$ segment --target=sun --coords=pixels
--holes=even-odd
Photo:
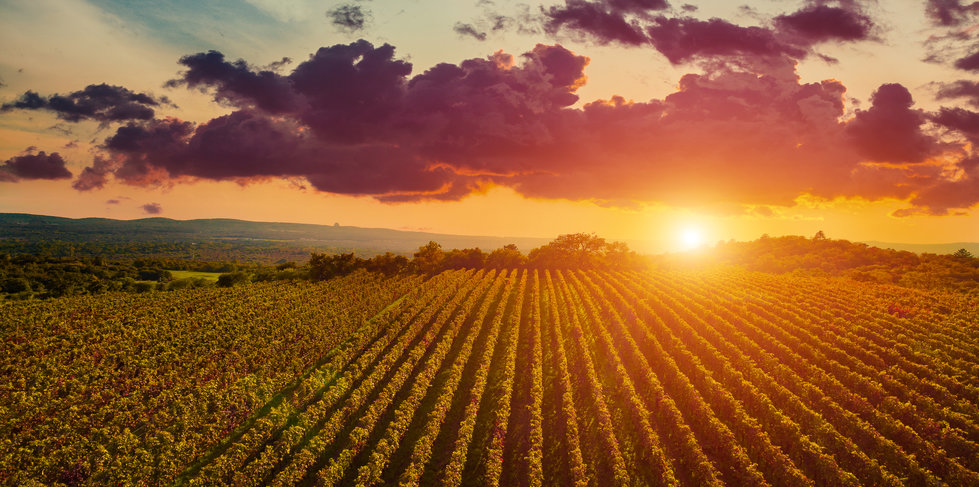
[[[678,243],[682,251],[688,251],[695,250],[701,247],[705,242],[704,234],[698,227],[688,226],[681,229],[677,236]]]

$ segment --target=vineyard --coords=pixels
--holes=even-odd
[[[492,485],[537,486],[683,485],[832,486],[867,485],[979,485],[979,305],[965,294],[931,292],[857,282],[730,271],[668,273],[547,270],[457,270],[434,275],[384,278],[362,272],[320,283],[280,282],[145,295],[119,294],[0,304],[0,326],[5,350],[0,360],[0,483],[84,485]]]

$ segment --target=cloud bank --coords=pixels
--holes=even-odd
[[[704,20],[689,16],[673,16],[658,12],[670,7],[664,0],[565,0],[565,4],[542,9],[542,19],[532,19],[531,22],[542,22],[545,31],[554,34],[564,33],[577,38],[589,39],[600,44],[616,44],[633,47],[652,46],[675,65],[693,61],[711,61],[732,56],[755,57],[785,57],[798,60],[815,53],[814,46],[828,42],[854,42],[875,39],[876,25],[858,1],[811,1],[798,11],[777,16],[758,26],[741,26],[719,17]],[[697,12],[685,4],[680,10],[685,13]]]
[[[67,121],[96,120],[114,125],[91,162],[72,183],[80,191],[98,190],[111,180],[138,186],[172,185],[201,180],[252,182],[274,178],[305,179],[315,191],[364,196],[387,202],[460,199],[495,185],[508,187],[528,197],[593,201],[624,206],[654,202],[678,205],[792,205],[802,195],[874,199],[897,198],[910,202],[898,215],[955,213],[979,203],[979,173],[973,139],[979,139],[979,114],[960,108],[931,113],[916,108],[908,89],[899,84],[881,84],[865,109],[847,112],[845,86],[837,80],[801,83],[794,66],[819,43],[873,39],[874,23],[855,3],[813,2],[762,27],[743,27],[718,19],[668,18],[659,14],[667,4],[652,0],[571,1],[547,13],[551,29],[576,29],[603,42],[641,42],[658,50],[674,64],[704,60],[703,71],[682,76],[675,91],[660,99],[635,102],[618,97],[582,103],[576,91],[586,83],[589,59],[558,44],[539,44],[517,57],[500,51],[486,57],[439,64],[419,74],[387,44],[376,46],[364,40],[321,48],[286,74],[278,66],[258,67],[211,50],[181,57],[182,72],[167,86],[205,91],[232,113],[199,123],[157,115],[163,100],[102,84],[67,95],[42,96],[31,92],[4,106],[4,111],[49,109]],[[7,180],[38,174],[71,177],[59,155],[38,153],[46,162],[8,160],[0,173]],[[605,13],[600,23],[586,24],[578,9]],[[967,96],[970,85],[949,89],[945,97]]]

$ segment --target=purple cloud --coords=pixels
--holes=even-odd
[[[841,41],[857,41],[869,39],[874,25],[869,17],[851,8],[835,7],[822,4],[816,4],[804,8],[793,13],[775,17],[775,25],[779,30],[803,37],[805,43],[813,44],[832,40]]]
[[[66,163],[58,152],[49,154],[41,151],[36,154],[29,153],[13,157],[5,161],[0,167],[0,181],[13,182],[23,179],[30,180],[51,180],[72,178],[72,174],[66,167]],[[31,147],[27,152],[33,152]]]
[[[155,114],[154,108],[170,102],[165,98],[156,99],[146,93],[136,93],[122,87],[103,84],[90,85],[82,90],[63,95],[56,94],[49,97],[44,97],[33,91],[27,91],[13,102],[3,104],[0,108],[0,112],[15,110],[47,110],[56,113],[59,118],[71,122],[78,122],[84,119],[96,120],[104,123],[134,120],[151,120]]]
[[[871,97],[872,106],[867,110],[858,110],[854,119],[847,126],[847,130],[852,138],[853,143],[864,156],[875,161],[900,163],[904,162],[911,163],[922,162],[928,157],[939,154],[942,149],[938,140],[921,129],[928,119],[923,111],[912,108],[913,100],[908,89],[899,84],[883,84]]]
[[[979,71],[979,51],[961,58],[955,61],[954,66],[959,69],[963,70],[972,71]]]
[[[949,27],[960,25],[968,20],[979,11],[979,2],[964,3],[960,0],[927,0],[926,5],[926,13],[933,23],[937,25]]]
[[[721,21],[678,20],[662,23],[662,49],[679,62],[721,56],[775,59],[784,63],[768,73],[725,66],[681,77],[676,90],[664,98],[635,103],[618,97],[576,105],[589,60],[559,45],[539,45],[517,57],[500,51],[487,57],[440,64],[414,75],[411,64],[395,56],[392,45],[375,46],[365,41],[321,48],[289,72],[280,73],[210,52],[182,57],[186,71],[172,84],[202,90],[233,111],[199,124],[167,117],[130,121],[116,128],[97,146],[98,158],[75,179],[76,190],[102,188],[110,179],[136,186],[168,185],[203,180],[248,182],[279,178],[305,183],[322,192],[368,196],[381,201],[457,200],[492,186],[505,186],[530,197],[592,200],[614,205],[648,200],[673,204],[737,203],[758,206],[791,204],[802,194],[824,197],[904,198],[921,210],[937,214],[973,204],[963,199],[922,198],[932,189],[953,181],[934,164],[916,164],[931,159],[969,159],[972,123],[964,113],[936,116],[917,109],[906,87],[885,83],[874,93],[870,106],[846,120],[846,88],[839,82],[801,83],[790,62],[799,48],[783,43],[771,30],[746,28]]]

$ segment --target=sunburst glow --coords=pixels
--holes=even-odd
[[[705,241],[703,232],[699,227],[688,226],[681,229],[677,237],[678,243],[681,250],[686,251],[696,250],[704,245]]]

